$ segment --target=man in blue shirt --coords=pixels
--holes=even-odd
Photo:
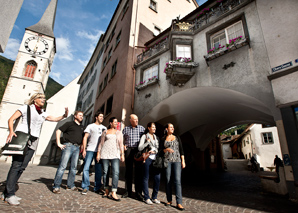
[[[145,130],[144,126],[138,125],[138,118],[135,114],[131,114],[130,117],[130,121],[131,125],[127,126],[123,129],[124,142],[125,156],[125,161],[126,169],[125,173],[126,189],[126,193],[121,196],[124,198],[133,196],[132,195],[132,189],[133,171],[133,167],[135,164],[134,177],[135,189],[136,197],[138,200],[142,200],[142,162],[138,162],[134,160],[134,156],[138,151],[138,147],[141,136],[144,134]]]

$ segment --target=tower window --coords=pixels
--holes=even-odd
[[[25,89],[25,85],[23,85],[23,89]]]
[[[34,76],[35,71],[37,66],[36,62],[32,61],[28,61],[30,62],[27,62],[25,66],[26,66],[26,69],[24,75],[26,77],[33,78]]]

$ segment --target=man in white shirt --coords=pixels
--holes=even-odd
[[[101,162],[97,163],[96,158],[98,146],[99,141],[103,131],[107,129],[106,127],[102,125],[104,119],[103,115],[104,116],[102,112],[96,112],[94,116],[95,118],[95,122],[87,126],[84,132],[85,134],[83,140],[82,155],[84,159],[85,157],[85,163],[83,171],[82,184],[82,188],[83,190],[81,194],[86,195],[89,189],[90,182],[89,177],[89,172],[90,166],[94,158],[95,164],[95,182],[94,191],[98,193],[99,192],[102,185],[101,181],[102,173],[102,169]]]

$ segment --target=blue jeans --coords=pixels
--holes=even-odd
[[[89,190],[90,181],[89,178],[89,172],[90,166],[94,158],[95,164],[95,180],[94,191],[96,191],[100,189],[102,185],[101,181],[102,173],[102,168],[101,164],[96,161],[97,152],[89,151],[87,151],[86,154],[84,161],[85,161],[83,172],[82,183],[82,188],[85,189]]]
[[[157,195],[159,190],[160,180],[160,170],[157,169],[152,166],[153,160],[149,158],[143,164],[143,186],[144,198],[145,200],[150,199],[149,194],[148,188],[149,174],[150,168],[152,172],[154,177],[154,182],[152,195],[152,199],[157,199]]]
[[[116,192],[118,187],[119,173],[120,168],[119,165],[120,160],[117,158],[115,159],[102,159],[103,173],[103,184],[105,189],[108,189],[109,187],[109,176],[108,174],[109,164],[111,161],[112,179],[112,187],[111,191],[114,192]]]
[[[75,182],[76,169],[79,156],[80,148],[78,145],[75,145],[71,143],[64,143],[66,146],[62,151],[60,163],[55,176],[53,189],[54,188],[60,188],[60,186],[62,182],[63,175],[66,168],[69,160],[70,160],[70,167],[67,182],[67,186],[68,188],[72,188],[75,187],[74,180]]]
[[[29,163],[35,151],[27,147],[24,149],[24,155],[13,155],[12,158],[12,163],[9,171],[7,176],[6,185],[4,192],[5,197],[9,198],[10,197],[14,195],[16,190],[15,186],[23,172],[25,170]]]
[[[173,181],[175,186],[176,196],[176,203],[178,204],[182,204],[182,196],[181,177],[181,170],[182,170],[181,166],[181,162],[168,162],[168,166],[166,169],[166,189],[167,201],[170,202],[172,201],[172,184],[170,180],[171,180],[171,175],[173,172]]]

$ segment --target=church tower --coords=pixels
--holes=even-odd
[[[30,27],[26,28],[24,36],[9,79],[0,106],[0,146],[4,145],[8,132],[8,126],[7,121],[12,114],[29,99],[32,94],[39,92],[44,94],[52,64],[56,51],[55,37],[53,31],[58,0],[51,0],[46,10],[38,23]]]

